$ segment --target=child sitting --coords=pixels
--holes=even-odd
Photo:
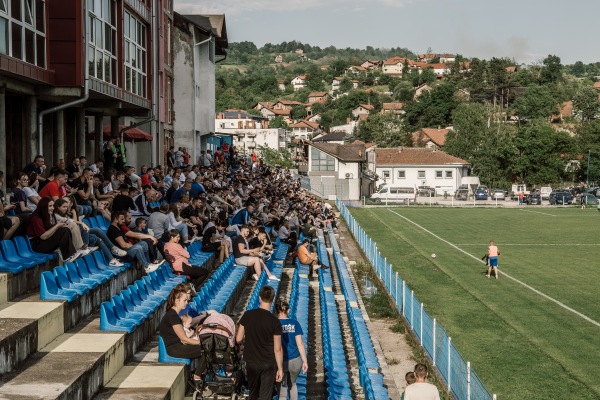
[[[140,217],[135,220],[135,227],[132,231],[137,233],[150,234],[148,229],[147,226],[147,221],[143,218]]]

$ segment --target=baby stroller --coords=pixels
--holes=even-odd
[[[197,331],[204,350],[204,362],[206,366],[205,371],[202,375],[202,385],[194,390],[193,399],[215,399],[222,398],[237,399],[241,397],[244,381],[244,377],[240,359],[235,350],[235,324],[229,316],[222,314],[215,313],[206,318],[202,325],[198,326]]]

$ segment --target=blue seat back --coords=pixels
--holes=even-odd
[[[61,266],[58,266],[54,268],[54,272],[56,279],[56,281],[60,287],[64,289],[68,289],[71,285],[67,272],[65,268]]]
[[[163,340],[161,336],[159,334],[158,338],[159,346],[159,362],[168,363],[184,363],[188,365],[190,364],[190,359],[177,358],[169,356],[166,350],[166,347]]]
[[[40,298],[43,299],[45,298],[45,294],[49,294],[56,295],[59,293],[59,288],[56,282],[56,277],[52,272],[48,271],[41,272],[40,287]]]
[[[115,314],[114,308],[111,302],[107,301],[106,301],[101,304],[100,308],[100,312],[101,324],[102,325],[102,321],[105,321],[112,325],[116,325],[117,323],[117,317]],[[103,330],[102,326],[101,328],[99,329]]]

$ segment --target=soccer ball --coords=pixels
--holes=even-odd
[[[431,257],[435,259],[437,257],[435,253],[433,253],[432,252]]]

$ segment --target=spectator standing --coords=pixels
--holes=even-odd
[[[296,384],[297,377],[301,371],[305,373],[308,369],[306,351],[302,336],[303,332],[301,325],[294,319],[289,318],[290,309],[289,304],[282,296],[275,304],[275,311],[282,327],[283,368],[283,377],[282,382],[277,384],[279,396],[279,399],[287,398],[291,400],[298,400],[298,392]],[[284,387],[283,394],[280,388]]]
[[[188,152],[186,148],[185,147],[181,149],[183,150],[182,151],[183,155],[182,154],[183,160],[183,166],[187,167],[189,165],[189,161],[191,156]]]
[[[175,166],[174,147],[175,146],[170,146],[168,151],[167,154],[167,167],[170,168],[174,168]]]
[[[181,147],[177,147],[179,148],[174,152],[175,166],[176,167],[182,167],[183,165],[183,152]]]
[[[404,400],[440,400],[439,392],[435,385],[430,384],[426,380],[428,376],[428,369],[425,364],[419,363],[414,367],[414,373],[416,382],[406,387],[404,394]]]
[[[37,175],[37,182],[30,182],[30,185],[34,187],[38,191],[42,189],[42,187],[46,184],[47,180],[42,175],[46,169],[45,160],[44,155],[36,155],[33,162],[28,165],[21,171],[29,175],[34,171]]]
[[[114,152],[114,146],[113,139],[110,139],[110,140],[106,142],[105,148],[103,151],[104,166],[106,170],[108,170],[112,168],[115,168],[115,163],[117,156],[116,152]]]
[[[114,165],[117,170],[122,170],[126,163],[126,155],[127,151],[124,144],[123,144],[118,136],[114,140],[113,153],[116,157],[114,159]]]
[[[282,327],[280,322],[270,311],[275,292],[271,286],[262,286],[259,295],[260,306],[256,309],[246,311],[240,320],[236,340],[238,344],[245,340],[244,353],[244,359],[246,363],[246,373],[250,391],[249,399],[271,400],[274,382],[280,382],[283,377]]]

